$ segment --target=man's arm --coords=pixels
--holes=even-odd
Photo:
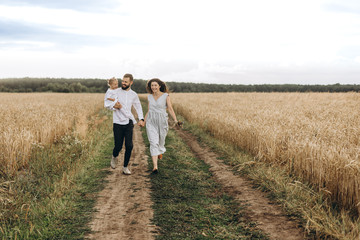
[[[115,110],[114,106],[115,106],[117,102],[112,101],[105,99],[104,102],[104,107],[110,110]]]
[[[140,120],[144,120],[144,117],[142,109],[141,103],[139,99],[138,95],[136,95],[133,105],[137,113],[139,121]]]
[[[116,102],[114,106],[113,107],[113,108],[118,109],[122,109],[122,104],[121,106],[120,102]]]

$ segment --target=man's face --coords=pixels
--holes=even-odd
[[[133,82],[129,79],[131,78],[123,78],[121,85],[121,86],[123,90],[127,90],[132,84]]]

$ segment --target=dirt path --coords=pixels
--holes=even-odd
[[[155,225],[152,225],[153,211],[151,207],[149,173],[147,172],[147,157],[145,154],[145,147],[139,127],[135,126],[134,131],[134,147],[129,165],[132,175],[127,176],[122,174],[122,159],[119,163],[117,168],[107,178],[108,183],[104,190],[100,192],[96,207],[97,211],[90,225],[94,233],[88,236],[89,239],[102,239],[106,240],[119,239],[136,239],[147,240],[154,239],[157,231]],[[199,145],[195,137],[189,133],[182,130],[177,130],[177,132],[191,148],[195,155],[211,166],[210,170],[223,186],[225,190],[233,196],[240,202],[246,202],[248,205],[248,215],[251,220],[257,223],[259,228],[269,235],[271,239],[279,239],[296,240],[304,239],[304,232],[285,216],[279,207],[271,203],[261,191],[253,189],[251,183],[245,179],[233,174],[229,167],[217,159],[217,155],[208,148]],[[123,157],[123,151],[119,154]]]
[[[104,240],[117,239],[132,239],[147,240],[154,239],[156,228],[151,221],[153,217],[153,211],[151,207],[152,203],[150,195],[150,190],[149,173],[145,171],[148,169],[147,158],[145,151],[145,147],[139,127],[135,125],[133,138],[134,146],[129,165],[132,175],[126,175],[122,174],[122,169],[123,157],[120,158],[117,168],[106,178],[108,182],[104,190],[100,192],[96,207],[97,211],[94,216],[93,220],[90,225],[94,233],[88,236],[89,239],[100,239]],[[123,149],[120,155],[123,156]]]
[[[232,171],[223,163],[217,159],[217,155],[208,148],[206,147],[200,146],[195,137],[186,131],[176,129],[177,133],[181,136],[197,157],[198,157],[211,166],[210,170],[224,187],[224,189],[232,195],[240,202],[246,202],[248,205],[248,214],[251,220],[257,223],[259,228],[269,235],[271,239],[277,239],[296,240],[305,239],[303,231],[297,227],[295,222],[289,220],[282,212],[281,208],[269,201],[266,197],[264,193],[253,188],[252,187],[249,181],[239,176],[234,175]]]

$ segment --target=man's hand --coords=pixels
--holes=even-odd
[[[143,127],[145,126],[145,121],[144,120],[140,120],[138,123],[138,126]]]
[[[122,108],[122,105],[118,102],[116,102],[113,108],[120,109]]]

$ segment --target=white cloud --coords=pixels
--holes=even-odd
[[[354,59],[356,63],[359,63],[360,65],[360,56],[356,56],[358,57],[354,57],[356,58]]]
[[[184,0],[180,2],[161,0],[148,1],[142,0],[127,1],[123,0],[117,6],[104,12],[80,11],[81,7],[60,9],[28,5],[0,5],[0,20],[11,21],[49,31],[43,38],[9,39],[0,40],[0,62],[5,70],[0,71],[0,77],[16,76],[97,77],[105,78],[125,72],[133,72],[140,78],[161,77],[168,80],[215,81],[223,74],[227,74],[233,84],[237,77],[241,82],[244,76],[255,81],[267,83],[302,79],[306,81],[320,81],[322,71],[314,70],[329,67],[334,70],[339,69],[333,76],[340,76],[351,67],[358,67],[359,60],[354,51],[360,50],[360,15],[343,11],[334,11],[340,4],[345,10],[353,6],[328,0],[316,1],[257,0],[253,1],[221,0]],[[317,78],[309,77],[313,71]],[[324,81],[330,76],[323,74]],[[347,80],[339,77],[339,82]],[[25,65],[16,67],[10,64]],[[22,58],[19,63],[15,58]]]

